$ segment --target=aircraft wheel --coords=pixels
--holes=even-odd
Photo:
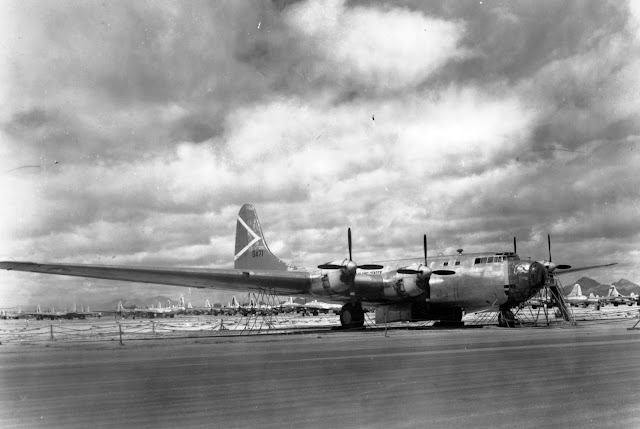
[[[342,327],[347,328],[359,328],[363,327],[364,323],[364,312],[361,306],[354,306],[350,303],[343,305],[340,314],[340,319]]]
[[[498,322],[500,327],[515,327],[515,317],[512,311],[510,310],[501,310],[498,316]]]

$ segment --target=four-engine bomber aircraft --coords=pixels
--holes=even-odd
[[[269,290],[280,295],[313,295],[344,303],[340,311],[340,320],[343,327],[361,327],[364,323],[363,302],[376,306],[376,322],[414,320],[460,321],[464,313],[499,308],[502,320],[514,318],[510,310],[531,297],[545,285],[547,270],[541,262],[521,260],[515,252],[463,254],[427,258],[426,235],[424,239],[424,258],[389,261],[377,264],[358,265],[351,259],[351,234],[348,230],[349,258],[320,265],[317,269],[306,269],[294,267],[282,261],[271,253],[264,238],[255,208],[248,203],[241,207],[237,220],[234,269],[167,268],[122,266],[58,264],[5,261],[0,263],[0,268],[11,270],[202,288],[211,288],[250,292],[257,290]]]

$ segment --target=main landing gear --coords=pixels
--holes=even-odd
[[[340,311],[340,321],[343,329],[362,328],[364,325],[364,311],[360,302],[355,304],[350,303],[346,303]]]

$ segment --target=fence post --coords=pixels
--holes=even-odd
[[[118,321],[119,331],[119,337],[120,345],[123,346],[122,333],[121,323],[119,322]]]
[[[51,341],[55,341],[55,339],[53,333],[53,324],[50,324],[50,339]]]
[[[156,334],[155,327],[155,321],[152,320],[151,322],[152,324],[152,332],[154,336]]]
[[[388,309],[386,305],[385,307],[385,314],[384,312],[385,318],[385,337],[388,337],[387,331],[388,325],[387,321],[387,317]]]

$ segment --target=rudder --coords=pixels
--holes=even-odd
[[[237,220],[234,265],[236,269],[280,270],[288,270],[289,266],[271,253],[264,238],[256,210],[251,204],[244,204],[239,211]]]

